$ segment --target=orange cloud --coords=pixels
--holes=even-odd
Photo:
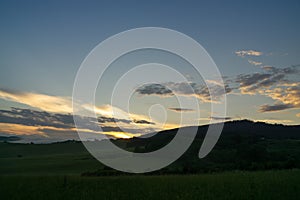
[[[294,122],[292,120],[288,120],[274,119],[263,119],[261,120],[252,120],[255,122],[263,122],[271,124],[286,124]]]
[[[66,97],[52,96],[43,94],[19,92],[15,92],[3,90],[0,90],[0,98],[5,100],[12,101],[30,106],[31,107],[37,108],[41,110],[49,112],[64,113],[71,113],[72,111],[72,103],[71,99]]]
[[[0,128],[1,132],[10,134],[21,135],[41,135],[46,137],[46,134],[39,128],[41,127],[30,126],[18,124],[2,123],[0,123]]]
[[[18,124],[2,123],[0,123],[0,128],[1,132],[9,134],[18,135],[40,135],[46,137],[50,137],[50,135],[48,135],[44,132],[45,130],[62,131],[70,132],[70,131],[74,132],[75,135],[76,133],[76,128],[72,128],[68,129],[64,128],[59,128],[47,126],[30,126]],[[87,129],[78,129],[81,131],[86,133],[103,134],[117,138],[128,138],[137,137],[141,135],[142,134],[135,134],[124,132],[103,132],[95,131]]]
[[[241,51],[236,51],[235,53],[236,55],[241,57],[248,56],[261,56],[263,53],[259,51],[251,50],[239,50]]]
[[[121,122],[117,122],[116,124],[124,128],[138,129],[141,128],[152,128],[157,130],[164,130],[174,128],[178,128],[180,124],[162,123],[161,123],[144,115],[136,114],[132,113],[128,113],[120,108],[114,107],[110,105],[101,105],[103,106],[98,106],[94,108],[96,113],[106,117],[117,118],[117,119],[136,120],[147,120],[145,121],[153,122],[153,124],[146,124],[140,123],[142,124],[137,123],[131,124],[125,124]],[[92,107],[86,105],[85,108],[91,110],[92,110]],[[108,124],[106,123],[106,125],[110,125]]]
[[[300,87],[298,87],[292,86],[294,87],[281,88],[277,88],[266,90],[261,94],[263,94],[270,97],[275,100],[277,100],[285,104],[289,104],[293,106],[295,108],[300,108]]]
[[[252,65],[257,66],[262,65],[262,62],[258,62],[250,59],[247,61]]]
[[[116,138],[122,138],[127,139],[135,137],[138,137],[142,135],[140,134],[133,134],[125,132],[104,132],[104,134],[112,136]]]
[[[128,138],[140,135],[172,128],[177,128],[179,124],[162,123],[145,115],[129,113],[119,108],[108,105],[97,106],[85,105],[81,106],[86,110],[94,112],[100,116],[118,119],[128,120],[128,124],[121,120],[117,120],[114,123],[110,122],[105,122],[100,125],[104,126],[119,127],[125,132],[96,132],[93,130],[85,130],[83,132],[109,135],[115,137]],[[54,113],[72,113],[72,103],[71,98],[67,97],[54,96],[42,94],[25,92],[17,92],[6,90],[0,90],[0,98],[8,101],[12,101],[24,104],[34,108],[37,108],[44,111]],[[67,131],[76,133],[77,129],[75,128],[60,128],[49,126],[32,126],[28,125],[16,124],[0,123],[0,130],[5,133],[20,135],[41,135],[47,137],[47,131],[51,130],[52,131],[62,132]],[[132,130],[132,133],[127,132],[128,130]],[[140,123],[144,121],[146,123]]]

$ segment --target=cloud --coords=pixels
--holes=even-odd
[[[255,122],[264,122],[270,124],[282,124],[291,123],[294,121],[290,120],[275,119],[260,119],[256,120],[252,120]]]
[[[36,111],[29,109],[12,108],[11,110],[0,110],[0,120],[2,123],[23,125],[27,126],[38,127],[45,129],[49,129],[61,131],[66,130],[72,131],[76,131],[74,122],[73,121],[73,115],[67,114],[62,114],[50,113],[43,111]],[[116,121],[128,124],[132,123],[132,121],[105,117],[97,117],[98,122],[91,118],[85,117],[81,117],[86,119],[87,124],[84,124],[84,127],[92,131],[96,131],[99,129],[92,129],[97,124],[101,125],[103,132],[121,132],[122,130],[117,126]],[[129,129],[133,132],[137,132],[137,130],[142,131],[141,127],[140,129]]]
[[[22,109],[14,108],[10,111],[0,110],[0,118],[1,122],[32,126],[48,126],[58,128],[74,128],[73,116],[67,113],[72,113],[72,103],[71,98],[54,96],[35,93],[19,92],[0,89],[0,98],[4,99],[8,101],[12,101],[24,104],[28,106],[42,110],[41,112],[30,109]],[[105,131],[120,131],[116,123],[121,123],[124,127],[127,126],[126,130],[137,132],[137,130],[142,131],[145,129],[145,124],[154,125],[155,123],[150,121],[145,117],[143,116],[125,112],[118,108],[107,105],[96,107],[88,105],[82,105],[83,108],[87,110],[94,111],[99,115],[98,122],[92,122],[92,119],[88,120],[90,124],[86,124],[85,126],[92,127],[92,123],[99,123],[103,127]],[[133,123],[133,119],[141,122],[139,123]],[[105,126],[109,123],[114,126]]]
[[[287,108],[300,108],[300,87],[299,85],[297,86],[283,86],[271,89],[266,90],[264,91],[264,95],[271,97],[273,99],[283,103],[283,104],[287,105]]]
[[[236,51],[235,53],[236,55],[241,57],[248,56],[261,56],[263,53],[259,51],[253,50],[239,50],[241,51]]]
[[[212,116],[210,117],[202,117],[198,120],[203,121],[212,121],[210,120],[217,121],[223,121],[232,120],[235,118],[224,116],[225,117],[219,116]]]
[[[293,75],[299,73],[299,71],[298,67],[294,66],[291,67],[281,68],[270,67],[266,68],[267,72],[256,73],[252,74],[242,74],[237,76],[234,81],[230,81],[239,85],[235,88],[239,88],[242,94],[255,94],[259,93],[263,94],[263,90],[269,89],[270,87],[278,85],[284,86],[282,85],[286,84],[290,84],[294,82],[287,79],[290,77],[288,76]]]
[[[12,108],[11,110],[0,110],[0,121],[8,125],[6,126],[2,125],[3,130],[12,135],[13,126],[16,132],[21,134],[22,130],[21,126],[24,126],[24,134],[28,134],[48,136],[48,133],[55,134],[49,130],[54,130],[58,132],[62,132],[66,133],[68,131],[76,135],[76,129],[73,120],[73,116],[68,113],[72,113],[71,98],[47,95],[43,94],[24,92],[19,92],[1,89],[0,92],[0,98],[6,100],[24,104],[30,107],[39,109],[40,111],[29,109]],[[174,125],[168,124],[164,124],[150,120],[149,117],[138,114],[126,112],[119,108],[108,105],[95,106],[87,105],[80,105],[83,109],[97,113],[97,120],[79,115],[80,118],[85,118],[84,123],[80,129],[84,129],[85,133],[92,133],[110,135],[114,132],[119,136],[123,131],[128,136],[131,134],[140,135],[165,129],[167,127],[171,127]],[[100,125],[103,131],[100,133],[96,127]],[[11,126],[8,124],[14,124]]]
[[[146,134],[170,128],[178,127],[178,125],[168,124],[162,124],[158,122],[154,122],[147,120],[139,115],[130,113],[130,115],[135,116],[129,120],[100,116],[97,119],[81,116],[84,122],[80,127],[75,128],[75,125],[73,121],[73,116],[69,114],[50,113],[45,111],[38,111],[29,109],[13,108],[10,110],[0,110],[0,134],[20,135],[25,136],[33,135],[36,140],[45,142],[47,140],[36,137],[46,137],[48,141],[65,141],[69,136],[69,139],[75,139],[79,140],[79,137],[77,133],[77,129],[86,135],[87,138],[95,138],[91,136],[96,134],[98,139],[102,135],[106,135],[110,137],[116,138],[123,137],[121,138],[137,137]],[[99,132],[98,126],[103,130]],[[125,112],[120,109],[116,109],[121,112]],[[113,113],[107,114],[107,116],[112,114]],[[108,107],[107,105],[102,107]]]
[[[71,113],[72,111],[72,103],[71,98],[65,97],[47,95],[43,94],[33,93],[19,92],[8,90],[0,89],[0,98],[5,100],[12,101],[30,106],[30,107],[37,108],[41,110],[49,112],[66,113]]]
[[[155,124],[155,123],[147,121],[148,120],[138,120],[134,119],[133,122],[137,124]]]
[[[267,112],[280,111],[288,109],[296,108],[300,108],[300,83],[294,78],[300,74],[299,65],[295,66],[288,67],[282,68],[277,68],[269,66],[263,66],[264,72],[249,74],[240,74],[235,78],[231,80],[227,81],[232,89],[238,89],[241,94],[260,95],[266,96],[271,98],[275,101],[273,105],[263,105],[259,108],[258,112]]]
[[[70,140],[79,140],[79,137],[77,133],[75,128],[70,129],[50,127],[36,126],[31,126],[16,124],[0,123],[0,133],[6,135],[8,134],[22,136],[21,138],[28,138],[28,136],[32,136],[30,141],[26,141],[29,142],[33,141],[52,142]],[[113,131],[103,132],[95,131],[87,129],[80,129],[86,136],[85,140],[93,139],[97,138],[103,139],[105,138],[100,136],[106,135],[111,138],[128,138],[137,137],[142,134],[137,134],[129,133],[122,131]]]
[[[248,61],[251,65],[258,66],[262,65],[262,62],[258,62],[250,59]]]
[[[275,68],[271,66],[265,65],[267,66],[265,66],[260,67],[266,71],[274,71]]]
[[[158,95],[163,97],[170,96],[178,95],[179,96],[190,96],[195,97],[199,99],[204,102],[218,102],[223,95],[231,92],[231,88],[228,87],[228,85],[225,85],[225,92],[222,84],[216,82],[210,81],[208,83],[211,89],[211,91],[209,91],[208,87],[205,85],[198,84],[193,82],[179,82],[177,83],[173,82],[161,83],[159,87],[157,85],[159,84],[148,84],[141,87],[136,90],[136,92],[142,95]]]
[[[196,111],[194,109],[182,108],[167,108],[170,110],[176,112],[191,112]]]
[[[217,116],[213,116],[211,117],[210,118],[210,119],[215,120],[230,120],[234,118],[230,117],[223,117]]]
[[[239,84],[239,88],[243,91],[243,90],[248,88],[259,83],[260,82],[266,80],[272,76],[272,74],[260,73],[255,73],[253,74],[242,74],[238,76],[237,77],[235,81],[235,82]]]
[[[268,84],[270,85],[272,81],[270,81],[272,77],[272,74],[260,73],[255,73],[253,74],[244,74],[240,75],[236,78],[235,82],[239,84],[239,86],[238,87],[242,94],[255,94],[259,88],[263,87],[267,82],[271,82]],[[273,83],[275,83],[274,81]]]
[[[161,84],[148,84],[146,85],[145,85],[137,89],[136,92],[143,95],[154,95],[152,94],[161,95],[171,96],[173,95],[172,91],[163,85]]]
[[[34,126],[49,126],[57,128],[70,128],[74,127],[73,116],[69,114],[56,114],[50,113],[43,111],[36,111],[29,109],[13,108],[10,110],[0,110],[0,121],[3,123],[11,123],[23,125]]]
[[[263,104],[265,105],[261,105],[259,109],[259,112],[272,112],[285,110],[291,108],[295,107],[291,104],[277,104],[271,105]]]
[[[0,110],[0,119],[1,123],[14,124],[29,126],[38,127],[52,127],[52,129],[63,130],[63,129],[70,130],[75,130],[75,125],[73,119],[73,115],[67,114],[50,113],[43,111],[37,111],[29,109],[13,108],[10,110]],[[146,124],[154,125],[156,123],[145,120],[130,120],[114,118],[99,116],[96,121],[92,118],[82,116],[80,117],[85,119],[86,124],[83,125],[84,127],[93,128],[96,124],[101,125],[102,130],[105,132],[109,132],[116,131],[120,132],[121,130],[116,123],[118,122],[123,124],[128,125],[127,129],[132,132],[143,131],[144,127],[137,126],[135,123],[139,125]]]
[[[119,131],[121,132],[106,132],[106,134],[114,137],[115,138],[121,138],[128,139],[134,137],[138,137],[142,135],[140,134],[134,134],[126,132],[125,132]]]
[[[94,112],[102,117],[101,118],[100,120],[104,122],[113,122],[111,121],[119,122],[130,123],[134,120],[142,120],[150,122],[148,124],[154,124],[154,122],[151,122],[151,120],[146,116],[133,113],[130,113],[123,110],[114,106],[112,106],[108,104],[105,104],[100,106],[83,105],[83,107],[87,110]]]
[[[35,134],[40,135],[46,137],[46,135],[39,127],[23,125],[21,124],[3,123],[1,121],[0,126],[0,133],[10,134],[17,135],[31,135]]]

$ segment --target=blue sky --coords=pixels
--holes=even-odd
[[[239,74],[267,73],[271,72],[263,69],[263,66],[269,66],[280,69],[288,68],[295,65],[299,65],[300,41],[299,33],[300,1],[216,1],[211,1],[0,1],[0,24],[1,28],[0,39],[0,88],[11,93],[27,93],[40,94],[67,98],[71,96],[75,75],[83,60],[96,45],[110,36],[129,29],[141,27],[164,27],[179,31],[195,39],[205,48],[214,60],[224,76],[228,76],[230,80],[236,80]],[[298,102],[290,102],[296,95],[289,99],[275,98],[272,90],[267,96],[258,93],[252,94],[246,94],[239,90],[228,96],[228,115],[233,118],[248,118],[256,120],[263,120],[276,121],[289,124],[298,124],[300,118],[296,116],[300,112]],[[49,112],[54,110],[46,110],[28,103],[24,103],[24,99],[14,100],[2,97],[0,101],[0,109],[9,110],[11,106],[16,107],[43,110]],[[281,114],[274,117],[274,112],[259,112],[260,107],[266,104],[270,105],[285,104],[290,104],[281,110],[275,110]],[[241,56],[236,53],[243,50],[259,52],[263,55],[255,56],[251,55]],[[165,101],[164,98],[148,95],[144,102]],[[299,74],[295,73],[284,77],[295,83],[300,81]],[[297,87],[292,89],[291,94],[299,92]],[[99,99],[99,106],[108,102]],[[140,105],[136,112],[143,109]]]

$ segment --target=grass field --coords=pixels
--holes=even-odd
[[[26,144],[0,143],[0,199],[24,199],[28,200],[43,199],[61,199],[66,200],[70,199],[74,200],[79,199],[115,199],[119,200],[126,199],[132,200],[133,199],[143,200],[152,199],[186,199],[190,200],[195,199],[226,199],[231,200],[252,199],[254,200],[259,199],[263,200],[272,199],[300,199],[300,169],[280,170],[275,170],[248,172],[242,170],[238,171],[211,173],[199,173],[195,175],[135,175],[101,176],[101,174],[96,173],[91,176],[81,176],[82,173],[98,170],[102,171],[104,166],[89,154],[81,143],[69,142],[44,145],[40,144]],[[299,155],[299,142],[295,140],[291,141],[272,141],[271,145],[267,145],[269,152],[273,153],[280,152],[284,155]],[[223,158],[226,151],[224,145],[222,149],[217,148],[211,153],[212,159],[216,157]],[[222,160],[215,163],[225,164]],[[197,157],[197,162],[202,162]],[[278,157],[279,160],[285,157]]]
[[[87,199],[147,199],[224,199],[236,200],[245,199],[259,199],[263,200],[272,199],[299,199],[300,195],[300,170],[286,170],[282,171],[246,172],[226,172],[218,174],[182,175],[150,176],[135,176],[97,177],[63,176],[0,176],[0,185],[1,199],[28,199],[32,200],[37,199],[62,199],[66,200]]]
[[[0,143],[0,175],[79,175],[84,172],[88,171],[92,171],[103,167],[104,166],[89,154],[81,143],[62,143],[43,145],[18,144],[4,143]]]

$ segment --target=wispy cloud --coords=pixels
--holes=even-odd
[[[294,122],[290,120],[278,119],[257,119],[252,121],[257,122],[263,122],[271,124],[284,124]]]
[[[295,81],[292,77],[300,74],[299,66],[293,66],[284,68],[266,67],[265,72],[250,74],[244,74],[238,75],[234,81],[230,82],[239,84],[236,88],[240,90],[241,94],[260,95],[266,96],[271,98],[275,101],[273,105],[264,105],[260,106],[259,112],[267,112],[280,111],[293,108],[300,108],[300,86],[299,82]],[[230,85],[234,88],[235,86]]]
[[[272,72],[275,68],[271,66],[267,65],[260,67],[266,71]]]
[[[242,94],[254,94],[261,93],[263,94],[262,90],[266,90],[269,89],[274,86],[287,86],[290,84],[295,84],[295,82],[291,80],[289,80],[289,75],[294,75],[299,73],[299,66],[293,66],[291,67],[281,68],[269,67],[267,71],[265,72],[249,74],[242,74],[237,76],[234,81],[230,81],[233,83],[234,82],[238,84],[239,85],[235,88],[239,88]]]
[[[167,108],[170,110],[176,112],[191,112],[196,111],[194,109],[182,108],[176,108],[172,107],[174,108]]]
[[[226,120],[230,120],[234,118],[230,117],[223,117],[217,116],[214,116],[210,117],[210,119],[215,120],[222,120],[220,121]]]
[[[300,86],[286,86],[288,87],[282,86],[282,87],[278,87],[271,89],[270,89],[263,91],[264,93],[264,95],[268,96],[277,101],[280,102],[286,106],[281,107],[286,109],[293,108],[300,108]],[[273,106],[276,108],[276,105]]]
[[[83,105],[84,108],[88,110],[92,111],[99,115],[104,119],[105,116],[108,120],[114,119],[118,119],[113,121],[118,122],[123,122],[130,123],[136,121],[140,122],[137,124],[150,124],[154,125],[156,123],[152,121],[147,116],[133,113],[130,113],[123,110],[114,106],[112,106],[108,104],[104,104],[104,105],[99,106]],[[110,122],[112,121],[108,121],[106,122]]]
[[[195,97],[199,99],[204,102],[217,103],[224,94],[232,92],[231,91],[231,90],[227,85],[223,86],[225,87],[225,92],[223,87],[221,83],[210,81],[208,82],[210,85],[211,91],[209,91],[208,87],[205,85],[200,84],[192,82],[186,83],[188,82],[177,82],[179,83],[172,82],[162,83],[158,85],[162,85],[160,87],[156,86],[159,84],[148,84],[141,87],[136,90],[136,92],[142,95],[157,95],[163,97],[168,97],[176,95],[181,96],[186,96]]]
[[[33,126],[29,126],[20,124],[4,123],[0,123],[0,131],[1,133],[17,135],[40,135],[46,137],[47,135],[42,131],[40,127]]]
[[[29,109],[13,108],[10,110],[0,110],[0,122],[1,120],[0,131],[1,133],[21,135],[39,135],[47,137],[51,137],[53,131],[57,132],[69,132],[76,135],[76,130],[72,115],[68,114],[49,113],[44,111],[37,111]],[[141,121],[136,122],[129,120],[120,119],[105,117],[99,117],[95,122],[95,119],[81,116],[81,118],[85,118],[86,124],[82,127],[78,127],[81,131],[89,133],[102,134],[113,136],[120,136],[122,131],[124,136],[139,136],[146,130],[150,131],[151,128],[145,129],[143,124],[156,125],[147,121]],[[125,131],[118,126],[116,122],[119,122],[125,125],[128,132]],[[97,125],[101,126],[102,130],[100,133],[97,129],[93,129]],[[153,131],[155,130],[153,127]]]
[[[165,86],[161,84],[148,84],[136,89],[137,94],[138,93],[144,95],[156,95],[171,96],[173,95],[172,91]]]
[[[0,89],[0,98],[5,100],[12,101],[30,106],[31,107],[40,109],[48,112],[65,113],[72,113],[72,102],[70,98],[66,97],[54,96],[36,93],[20,92],[8,90]]]
[[[250,56],[261,56],[263,53],[259,51],[253,50],[240,50],[235,52],[236,55],[241,57]]]
[[[14,108],[10,111],[0,110],[0,121],[9,124],[18,124],[14,127],[18,128],[23,125],[25,126],[24,131],[26,134],[25,128],[35,134],[41,134],[42,132],[35,127],[46,127],[61,128],[60,131],[64,128],[73,131],[77,131],[74,129],[73,116],[68,113],[72,113],[72,102],[70,97],[64,97],[54,96],[36,93],[23,92],[1,89],[0,92],[0,98],[9,101],[20,103],[44,111],[42,112],[29,109],[20,109]],[[123,132],[129,131],[127,135],[134,134],[142,134],[145,132],[149,132],[159,130],[163,125],[152,122],[148,117],[132,113],[128,113],[118,108],[108,105],[96,106],[94,107],[90,105],[81,105],[84,109],[92,111],[99,115],[98,122],[103,129],[103,134],[115,132]],[[89,120],[91,124],[96,122]],[[33,129],[28,129],[29,125]],[[4,130],[8,131],[7,126]],[[120,133],[116,135],[121,135]]]
[[[212,116],[208,117],[202,117],[198,120],[203,121],[212,121],[210,120],[220,122],[224,121],[222,122],[229,120],[233,120],[234,118],[226,116],[222,117],[223,116]]]
[[[272,105],[264,104],[265,105],[261,105],[259,109],[259,112],[273,112],[285,110],[291,108],[295,107],[291,104],[276,104]]]
[[[262,65],[262,62],[255,61],[250,59],[248,59],[248,61],[251,65],[258,66]]]
[[[178,125],[165,123],[153,122],[145,119],[142,115],[128,114],[135,118],[123,119],[125,118],[108,117],[114,115],[108,111],[106,104],[104,107],[106,111],[106,116],[100,116],[96,119],[82,116],[79,118],[84,118],[85,125],[84,123],[81,127],[76,128],[73,119],[73,115],[60,113],[52,113],[44,111],[38,111],[30,109],[13,108],[10,110],[0,110],[0,134],[22,135],[24,136],[35,135],[35,140],[42,140],[36,136],[47,138],[47,141],[61,141],[69,139],[80,139],[77,133],[77,129],[86,135],[87,139],[93,135],[99,135],[97,138],[101,135],[106,135],[113,138],[124,138],[137,137],[146,134],[155,132],[166,129],[179,127]],[[126,112],[116,108],[120,112],[124,113]],[[97,128],[97,125],[101,127],[102,131]],[[41,141],[45,142],[45,138]],[[125,115],[123,114],[118,116]]]

